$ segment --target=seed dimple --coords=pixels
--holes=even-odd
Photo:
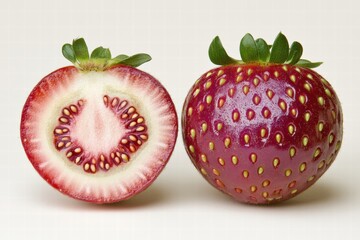
[[[254,163],[256,163],[257,159],[257,157],[256,153],[251,153],[249,157],[251,162]]]
[[[207,161],[207,156],[205,154],[201,154],[201,159],[205,164]]]
[[[269,88],[266,92],[266,94],[270,100],[273,98],[274,94],[275,93],[271,90]]]
[[[87,162],[84,166],[84,170],[87,171],[89,170],[90,166],[89,162],[88,164]]]
[[[68,119],[64,117],[60,117],[59,120],[59,121],[63,123],[67,123],[70,121]]]
[[[243,88],[243,92],[246,96],[249,92],[249,88],[250,89],[248,85],[244,85]]]
[[[218,107],[220,108],[224,105],[225,101],[223,98],[219,98],[218,103]]]
[[[229,147],[231,143],[231,140],[228,136],[226,139],[225,137],[224,144],[227,149],[228,147],[229,149]]]
[[[63,109],[63,114],[67,116],[70,116],[70,111],[66,108]]]
[[[233,97],[235,92],[235,89],[234,88],[230,88],[228,92],[228,95],[231,97]]]
[[[91,172],[95,173],[96,171],[96,166],[93,164],[91,164],[90,168]]]
[[[79,147],[78,147],[74,149],[74,152],[77,153],[81,153],[82,151],[83,150]]]
[[[232,114],[232,119],[235,123],[236,122],[239,120],[239,114],[238,110],[234,110]]]
[[[136,129],[137,132],[141,132],[145,130],[145,127],[143,126],[141,126],[137,128]]]
[[[238,164],[238,160],[237,156],[233,155],[231,159],[233,164],[236,165]]]
[[[61,148],[65,145],[64,142],[59,142],[57,145],[58,148]]]
[[[299,167],[300,172],[304,172],[306,169],[306,164],[304,161]]]
[[[114,97],[111,102],[111,106],[114,107],[116,107],[117,106],[119,102],[119,98],[115,97]]]
[[[250,120],[254,119],[255,115],[255,113],[252,109],[248,109],[246,113],[248,120]]]
[[[78,108],[74,105],[70,105],[70,109],[73,113],[77,113],[78,112]],[[82,105],[82,101],[80,102],[79,100],[79,105]]]
[[[273,161],[273,165],[276,169],[278,167],[280,163],[280,159],[278,158],[274,158]]]
[[[318,169],[322,169],[324,167],[325,163],[324,159],[323,161],[320,162],[318,166]]]

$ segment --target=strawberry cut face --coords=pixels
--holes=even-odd
[[[266,65],[256,64],[227,65],[207,72],[197,81],[190,91],[185,102],[182,115],[183,137],[187,151],[193,163],[206,180],[220,190],[240,201],[259,204],[270,203],[288,199],[302,192],[314,183],[328,168],[335,158],[341,145],[342,135],[342,112],[340,104],[335,92],[327,81],[315,72],[310,69],[283,64],[270,64]]]
[[[48,183],[61,192],[74,198],[95,203],[109,203],[127,199],[144,190],[155,180],[167,163],[175,145],[177,133],[177,118],[174,106],[169,95],[163,86],[152,76],[133,67],[122,65],[118,65],[103,71],[93,71],[83,72],[74,67],[67,67],[59,69],[42,79],[30,94],[26,102],[22,113],[21,128],[21,139],[26,153],[33,166]]]

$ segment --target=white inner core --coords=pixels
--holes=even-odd
[[[126,133],[125,127],[120,123],[120,119],[116,117],[115,113],[105,106],[103,102],[103,97],[99,95],[94,98],[83,99],[86,101],[80,114],[76,116],[76,117],[70,132],[71,138],[80,144],[80,146],[88,152],[96,157],[100,154],[108,154],[111,150],[117,146],[120,140]]]

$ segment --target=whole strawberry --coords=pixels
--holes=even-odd
[[[240,46],[241,61],[228,56],[217,36],[209,47],[209,55],[212,63],[223,66],[207,72],[200,77],[190,91],[185,101],[182,116],[183,137],[186,149],[193,163],[206,180],[215,187],[239,201],[255,204],[267,204],[285,200],[293,197],[305,190],[317,181],[333,162],[340,148],[343,132],[342,127],[343,123],[341,105],[331,85],[321,76],[311,69],[320,65],[301,58],[302,46],[296,41],[289,47],[286,37],[280,33],[271,46],[262,39],[255,40],[250,34],[246,34],[241,41]]]

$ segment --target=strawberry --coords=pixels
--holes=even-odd
[[[196,82],[188,93],[183,107],[182,118],[183,139],[189,156],[197,169],[210,184],[239,201],[254,204],[267,204],[286,200],[295,196],[307,189],[319,179],[333,162],[341,146],[343,131],[342,109],[338,97],[328,81],[311,69],[320,65],[301,58],[303,48],[300,43],[295,42],[289,47],[288,40],[281,32],[276,38],[273,44],[269,46],[262,38],[255,40],[249,33],[243,37],[240,44],[240,53],[242,60],[237,60],[228,56],[218,36],[213,40],[209,49],[209,55],[212,62],[221,66],[205,73]]]
[[[90,55],[84,39],[74,39],[73,44],[65,44],[62,49],[63,55],[75,65],[61,68],[47,75],[34,87],[23,108],[20,130],[23,147],[31,163],[44,180],[60,192],[76,199],[96,203],[111,203],[127,199],[146,189],[158,176],[168,161],[175,145],[177,134],[177,117],[174,105],[168,93],[159,81],[152,76],[136,68],[152,58],[146,54],[136,54],[132,56],[122,55],[112,58],[109,48],[97,47]]]

